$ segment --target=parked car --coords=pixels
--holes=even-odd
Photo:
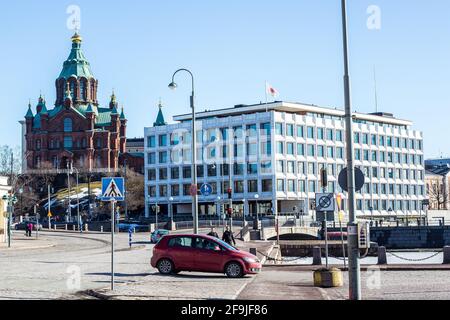
[[[162,238],[170,233],[168,230],[164,230],[160,229],[159,230],[155,230],[155,231],[151,233],[150,239],[151,243],[158,243]]]
[[[42,225],[32,221],[24,221],[20,223],[18,223],[14,226],[15,230],[26,230],[26,225],[30,223],[33,225],[33,229],[34,231],[38,230],[42,230]]]
[[[247,252],[241,251],[218,239],[209,236],[199,235],[168,235],[163,237],[158,244],[154,247],[151,262],[152,267],[157,268],[160,273],[165,275],[176,274],[183,271],[192,271],[212,273],[224,273],[230,278],[239,278],[251,274],[257,274],[262,270],[262,265],[257,257]]]

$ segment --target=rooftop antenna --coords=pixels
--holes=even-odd
[[[373,69],[374,79],[374,86],[375,102],[375,112],[378,113],[378,101],[377,86],[376,69],[374,65]]]

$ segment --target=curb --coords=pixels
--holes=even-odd
[[[361,271],[366,271],[375,267],[382,271],[450,271],[450,265],[379,265],[373,264],[375,265],[369,265],[361,266]],[[315,271],[322,268],[324,266],[301,265],[276,265],[264,264],[262,268],[273,268],[286,269],[290,268],[295,269],[299,271]],[[343,271],[348,271],[348,267],[345,268],[341,265],[330,265],[329,268],[333,267],[338,268]]]
[[[16,251],[21,250],[19,251],[26,250],[34,250],[45,249],[49,248],[56,247],[56,244],[48,244],[50,245],[46,245],[31,247],[22,247],[0,248],[0,252],[5,251]]]

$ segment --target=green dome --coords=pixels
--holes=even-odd
[[[74,77],[78,78],[83,77],[88,78],[86,79],[94,78],[93,74],[91,70],[90,65],[81,49],[81,43],[82,41],[78,34],[75,34],[72,38],[72,49],[68,58],[64,63],[62,71],[59,78],[69,79],[70,77]]]

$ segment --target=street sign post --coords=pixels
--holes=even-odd
[[[102,195],[101,200],[107,202],[111,202],[111,290],[114,290],[114,239],[115,231],[115,205],[117,201],[124,201],[125,187],[124,178],[102,178]]]
[[[200,189],[201,194],[206,197],[210,196],[212,194],[213,190],[212,186],[210,184],[206,184],[206,183],[202,185]]]
[[[355,192],[361,191],[365,183],[365,178],[364,174],[359,168],[355,167],[354,169],[355,177]],[[338,179],[339,184],[342,189],[347,192],[349,191],[348,185],[348,170],[349,169],[345,168],[340,172]]]

